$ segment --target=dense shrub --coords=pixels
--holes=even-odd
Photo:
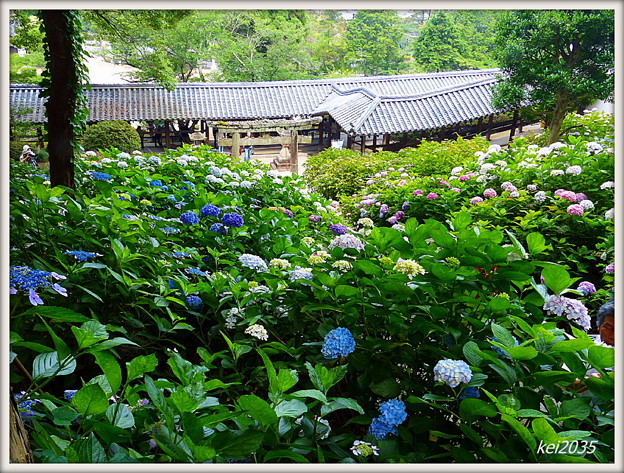
[[[22,154],[24,143],[15,141],[11,141],[10,144],[10,157],[11,161],[18,161]]]
[[[82,146],[87,150],[100,150],[114,148],[124,152],[131,152],[141,148],[141,141],[138,132],[127,122],[119,120],[99,122],[86,128],[86,130],[81,139]]]
[[[474,152],[486,150],[490,142],[481,137],[470,140],[464,140],[460,138],[456,141],[430,142],[424,141],[416,148],[404,148],[398,152],[380,151],[369,154],[363,154],[353,150],[334,149],[330,148],[323,151],[317,155],[309,157],[306,163],[306,169],[303,176],[312,188],[327,198],[334,199],[353,194],[364,188],[369,177],[375,173],[394,166],[404,168],[402,172],[406,172],[411,176],[429,176],[441,173],[448,173],[454,167],[475,159]]]
[[[70,195],[24,165],[12,165],[10,192],[11,381],[20,400],[38,462],[256,462],[440,462],[614,462],[614,351],[594,343],[587,333],[587,304],[606,301],[613,286],[612,272],[595,281],[597,292],[586,293],[577,289],[586,269],[569,265],[569,254],[553,259],[540,225],[520,236],[517,226],[496,227],[462,206],[457,213],[436,209],[435,218],[403,218],[390,229],[386,219],[360,220],[348,228],[336,205],[307,190],[302,179],[206,150],[183,148],[160,157],[106,151],[99,161],[86,153],[75,169],[79,187]],[[538,445],[565,441],[587,446],[565,454],[545,454]],[[564,159],[590,160],[578,142]],[[598,183],[603,171],[590,167],[583,178]],[[559,202],[553,197],[542,218],[557,214]],[[17,367],[16,359],[35,376],[31,383]],[[442,203],[444,198],[421,198],[412,204]],[[419,176],[420,185],[449,187]],[[500,160],[493,150],[480,161]],[[590,367],[600,376],[584,377]],[[372,185],[385,189],[382,177]],[[574,239],[573,226],[563,236]]]

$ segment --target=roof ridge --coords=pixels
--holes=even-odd
[[[498,78],[490,78],[464,84],[456,84],[445,88],[432,90],[418,95],[390,96],[380,96],[381,99],[385,101],[410,100],[418,100],[445,93],[450,93],[455,91],[462,90],[483,85],[492,82],[497,82]]]

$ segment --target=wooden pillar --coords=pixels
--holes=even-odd
[[[298,173],[298,130],[291,130],[290,154],[290,171],[293,173]]]
[[[322,150],[324,129],[326,123],[326,119],[324,117],[323,120],[319,123],[318,127],[318,131],[319,135],[318,142],[317,151],[321,151]]]
[[[389,145],[390,143],[390,134],[388,133],[384,135],[383,142],[384,145]]]
[[[171,148],[172,143],[170,131],[169,125],[170,127],[170,122],[169,120],[165,120],[165,147],[170,148]]]
[[[331,142],[333,138],[334,126],[334,121],[330,116],[329,120],[328,133],[326,143],[326,147],[330,147],[331,146]]]
[[[492,122],[493,122],[494,115],[493,114],[489,116],[487,127],[486,138],[488,140],[489,140],[491,135]]]
[[[365,135],[361,135],[361,143],[360,152],[363,153],[365,152],[366,141],[366,137]]]
[[[231,152],[232,156],[236,157],[236,158],[240,157],[240,132],[234,132],[232,136],[232,147]]]
[[[403,134],[401,140],[401,147],[405,147],[407,145],[408,139],[408,133],[406,132],[404,133]]]
[[[476,133],[474,134],[478,135],[482,130],[483,122],[483,117],[479,117],[476,129]]]
[[[509,141],[511,141],[515,133],[516,128],[517,126],[518,114],[518,110],[515,110],[513,114],[512,122],[511,126],[510,133]]]
[[[372,151],[374,152],[376,151],[377,143],[377,135],[375,134],[373,134],[373,138]]]

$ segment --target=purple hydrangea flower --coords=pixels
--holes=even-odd
[[[605,272],[609,274],[610,274],[614,273],[615,269],[615,267],[614,263],[610,263],[605,269]]]
[[[432,192],[426,196],[427,200],[434,200],[438,198],[440,196],[436,193]]]
[[[484,197],[488,198],[492,198],[497,196],[497,194],[496,190],[492,188],[487,188],[483,193]]]
[[[589,296],[588,295],[596,292],[596,289],[593,283],[586,281],[584,281],[578,284],[577,290],[581,291],[582,292],[584,296]]]
[[[339,224],[333,224],[328,227],[330,231],[337,235],[342,235],[347,233],[347,228],[345,225]]]
[[[476,196],[477,197],[473,197],[470,201],[471,205],[476,205],[484,202],[483,198]]]
[[[590,318],[587,309],[581,301],[565,297],[563,296],[551,295],[542,308],[552,315],[560,316],[564,316],[568,319],[576,323],[586,330],[590,328]]]

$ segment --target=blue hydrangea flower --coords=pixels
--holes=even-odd
[[[434,368],[434,381],[443,382],[453,388],[462,383],[468,383],[472,377],[472,373],[468,364],[461,360],[454,360],[447,359],[438,361]]]
[[[186,301],[188,305],[191,309],[200,309],[203,303],[201,298],[195,295],[191,295],[186,298]]]
[[[266,271],[268,268],[266,262],[260,257],[255,255],[249,254],[241,254],[238,258],[242,266],[252,269]]]
[[[181,181],[187,186],[181,186],[180,189],[182,190],[186,190],[190,189],[191,190],[195,190],[196,187],[194,183],[190,181]]]
[[[227,226],[236,227],[241,227],[244,223],[243,217],[239,214],[234,212],[230,213],[227,213],[223,215],[222,219],[222,223]]]
[[[227,234],[228,232],[228,228],[221,223],[215,223],[208,229],[211,231],[216,232],[220,234]]]
[[[208,204],[203,207],[200,211],[201,216],[205,217],[210,216],[217,217],[221,211],[217,206],[210,204]]]
[[[172,253],[172,256],[178,259],[190,258],[192,256],[188,253],[180,251],[175,251],[177,252]]]
[[[183,213],[180,217],[180,220],[184,223],[188,225],[194,225],[199,223],[200,219],[198,215],[194,212],[192,211],[191,211]]]
[[[172,280],[168,280],[167,282],[170,289],[175,289],[175,282]]]
[[[201,276],[206,276],[206,272],[203,271],[197,268],[187,268],[185,271],[189,274]]]
[[[397,427],[393,425],[389,425],[385,423],[379,418],[374,418],[371,423],[369,429],[369,433],[375,437],[379,440],[384,440],[390,434],[397,435],[398,431]]]
[[[64,393],[64,397],[67,401],[71,402],[74,396],[78,390],[65,390]]]
[[[218,178],[221,177],[222,173],[220,169],[218,167],[214,166],[210,166],[209,168],[209,172],[214,176]]]
[[[379,410],[382,414],[379,418],[382,422],[391,425],[398,425],[405,421],[407,417],[407,414],[405,410],[405,405],[403,402],[396,399],[391,399],[380,404]]]
[[[169,226],[162,228],[163,233],[168,234],[173,234],[180,233],[180,230],[176,228]]]
[[[334,359],[340,357],[346,357],[355,350],[356,344],[352,334],[347,328],[339,327],[332,330],[325,336],[321,352],[326,359]]]
[[[313,279],[313,275],[312,272],[306,269],[296,268],[295,270],[291,271],[290,270],[289,276],[290,282],[294,282],[300,279],[304,279],[311,280]]]
[[[172,202],[177,202],[177,200],[175,196],[174,195],[171,195],[167,196],[167,199]]]
[[[347,233],[347,228],[345,225],[339,224],[333,224],[328,227],[330,231],[331,231],[337,235],[342,235]]]
[[[78,261],[84,262],[101,255],[97,253],[91,252],[68,250],[69,251],[65,251],[65,254],[70,256],[74,256],[74,258]]]
[[[31,305],[42,305],[44,302],[35,290],[42,288],[51,288],[59,294],[67,297],[67,290],[53,280],[57,280],[66,279],[66,277],[57,273],[34,269],[27,266],[12,266],[10,269],[10,294],[16,294],[21,291],[28,294]]]
[[[23,392],[14,395],[15,400],[18,404],[18,407],[20,411],[20,417],[25,421],[30,421],[34,415],[34,411],[32,409],[32,405],[42,402],[37,399],[29,399],[24,401],[20,401],[24,396],[26,394],[24,390]]]
[[[154,180],[149,183],[150,186],[159,187],[163,187],[162,181],[160,180]]]
[[[94,171],[90,172],[91,176],[94,180],[105,181],[109,182],[108,181],[113,178],[112,177],[111,175],[106,173]]]
[[[480,396],[479,388],[471,386],[470,387],[466,387],[459,396],[459,399],[462,400],[468,398],[479,398]]]
[[[498,347],[492,345],[492,349],[498,353],[501,356],[509,357],[509,355],[507,351]],[[514,346],[518,346],[519,343],[515,336],[513,336],[514,342]],[[498,339],[494,336],[491,341],[498,342]]]

